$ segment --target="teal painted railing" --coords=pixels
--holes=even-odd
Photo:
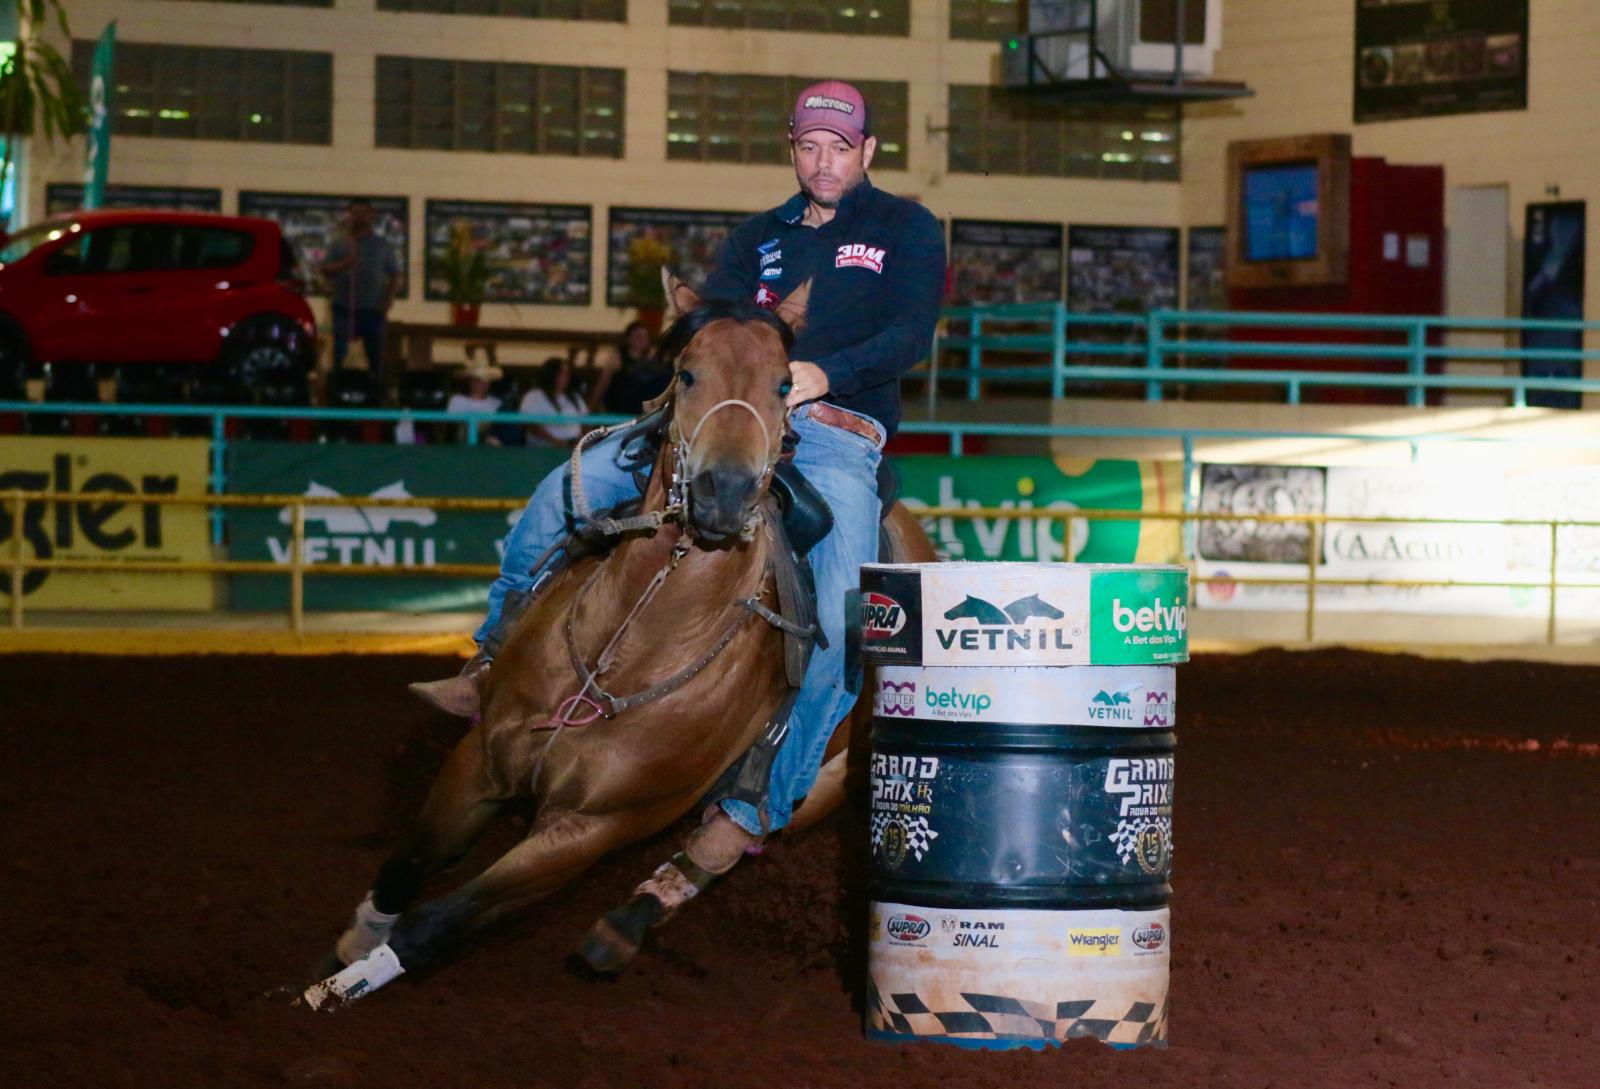
[[[1329,314],[1155,310],[1143,315],[1071,313],[1063,302],[949,308],[927,372],[930,415],[941,378],[964,380],[968,400],[978,400],[985,382],[1039,383],[1055,398],[1065,397],[1069,383],[1142,383],[1146,400],[1161,401],[1172,384],[1283,386],[1288,403],[1298,404],[1305,387],[1403,390],[1410,406],[1423,407],[1429,390],[1506,393],[1514,407],[1526,407],[1529,392],[1600,393],[1600,379],[1521,376],[1524,362],[1582,363],[1600,359],[1600,351],[1564,348],[1520,348],[1440,343],[1447,333],[1498,334],[1519,339],[1522,332],[1583,334],[1600,331],[1600,322]],[[1196,335],[1201,329],[1220,327],[1236,338],[1241,331],[1372,334],[1393,338],[1392,343],[1218,339]],[[1392,373],[1227,367],[1227,359],[1363,362],[1398,368]],[[1514,364],[1518,373],[1501,376],[1429,374],[1431,364],[1445,361]],[[1082,338],[1085,332],[1099,329],[1119,332],[1124,339],[1110,343]],[[1041,363],[995,362],[993,354],[1042,356]],[[1084,357],[1121,357],[1131,360],[1125,365],[1082,362]],[[964,357],[964,366],[952,368],[943,364],[952,352]],[[1038,331],[1017,331],[1017,326],[1036,326]],[[1198,357],[1210,365],[1191,365]]]

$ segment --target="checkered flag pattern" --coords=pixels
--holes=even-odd
[[[1169,856],[1173,850],[1169,818],[1146,818],[1137,820],[1120,820],[1116,829],[1109,838],[1115,845],[1117,853],[1122,862],[1127,865],[1133,857],[1139,838],[1148,829],[1154,827],[1160,831]]]
[[[869,980],[869,1000],[874,1028],[909,1036],[949,1036],[972,1040],[1060,1041],[1088,1037],[1115,1046],[1164,1046],[1167,1039],[1167,1004],[1122,1001],[1114,1005],[1104,1000],[1059,1001],[1054,1003],[1021,1000],[1006,996],[962,992],[959,997],[965,1009],[933,1009],[917,994],[881,994],[875,980]]]
[[[921,860],[939,834],[930,827],[926,816],[920,816],[912,819],[890,814],[876,813],[872,815],[871,830],[871,841],[874,848],[878,848],[881,844],[884,830],[891,824],[899,824],[907,831],[907,848],[917,861]]]

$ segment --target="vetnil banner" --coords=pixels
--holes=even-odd
[[[446,511],[425,507],[355,507],[327,502],[307,506],[303,562],[355,568],[394,565],[418,569],[417,577],[312,575],[306,578],[306,608],[321,610],[477,610],[485,606],[489,580],[428,577],[425,570],[444,564],[500,564],[502,540],[519,513]],[[230,490],[243,494],[298,495],[329,500],[349,495],[396,499],[416,497],[502,497],[526,499],[546,473],[566,459],[563,450],[477,446],[335,446],[282,443],[238,443],[231,448]],[[229,515],[233,559],[267,561],[288,567],[292,556],[291,510],[287,507],[242,508]],[[233,607],[244,610],[284,609],[289,591],[287,576],[246,576],[233,578]]]

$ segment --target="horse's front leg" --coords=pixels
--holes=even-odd
[[[598,860],[603,854],[654,830],[643,824],[638,813],[609,813],[597,816],[571,811],[540,815],[527,838],[504,855],[480,875],[449,894],[402,913],[394,922],[385,942],[361,960],[305,991],[306,1002],[316,1009],[333,1008],[378,989],[408,969],[436,963],[473,930],[556,890]]]
[[[482,728],[475,728],[460,740],[443,765],[418,818],[409,827],[401,843],[382,864],[370,892],[357,909],[353,920],[337,941],[335,955],[339,964],[350,965],[384,944],[398,917],[412,905],[427,877],[463,857],[501,808],[504,800],[495,796],[486,774]]]

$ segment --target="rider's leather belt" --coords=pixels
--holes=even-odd
[[[838,408],[823,402],[813,402],[810,406],[809,417],[827,425],[837,427],[864,437],[875,444],[879,442],[880,436],[878,430],[873,423],[858,415]]]

